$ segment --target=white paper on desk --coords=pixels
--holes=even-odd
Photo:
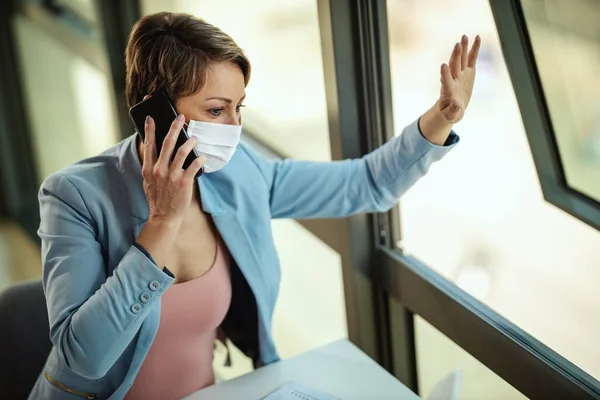
[[[339,400],[320,391],[312,389],[293,381],[289,381],[262,399],[263,400]]]

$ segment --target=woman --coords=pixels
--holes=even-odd
[[[362,159],[323,163],[266,160],[245,144],[236,145],[241,123],[240,109],[250,75],[250,63],[235,42],[219,29],[189,15],[162,13],[144,17],[133,28],[126,51],[127,97],[130,106],[159,91],[167,92],[181,115],[174,121],[158,157],[156,153],[154,121],[147,117],[144,142],[135,134],[98,156],[80,162],[47,178],[40,189],[41,226],[39,230],[43,252],[43,274],[53,349],[30,397],[34,399],[98,398],[157,399],[180,398],[213,383],[212,350],[218,331],[231,340],[259,366],[278,360],[271,332],[271,320],[278,292],[280,269],[270,229],[270,218],[326,218],[386,210],[459,140],[450,128],[462,118],[471,96],[480,41],[478,37],[469,53],[466,36],[454,48],[449,64],[441,67],[442,90],[439,100],[401,135]],[[185,170],[181,167],[189,151],[206,149],[207,142],[192,136],[173,156],[174,140],[185,121],[214,133],[226,130],[235,152],[231,158],[207,153]],[[194,178],[205,161],[213,172]]]

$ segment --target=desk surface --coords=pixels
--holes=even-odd
[[[303,354],[259,369],[251,373],[204,389],[186,398],[185,400],[206,400],[219,399],[234,400],[238,399],[251,400],[259,400],[286,382],[292,380],[314,389],[320,390],[341,400],[362,400],[366,399],[391,400],[419,400],[418,396],[391,375],[350,342],[346,340],[341,340],[326,346]]]

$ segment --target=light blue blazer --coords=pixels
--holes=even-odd
[[[48,177],[39,191],[44,286],[48,309],[52,349],[47,362],[30,396],[34,399],[122,399],[131,386],[156,334],[159,323],[161,296],[175,280],[160,269],[133,243],[147,219],[149,211],[142,185],[141,168],[136,149],[136,136],[133,135],[98,156],[82,161]],[[271,232],[271,218],[321,218],[344,217],[358,213],[386,211],[459,140],[453,132],[446,146],[436,146],[424,139],[415,121],[399,136],[361,159],[331,162],[275,161],[264,158],[247,145],[241,144],[229,164],[218,172],[205,175],[198,179],[203,210],[211,216],[240,273],[234,286],[234,297],[246,288],[248,293],[238,295],[237,304],[243,304],[235,313],[228,336],[260,366],[279,360],[270,329],[280,281],[280,267]]]

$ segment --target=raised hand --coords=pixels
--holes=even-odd
[[[481,39],[477,35],[470,51],[468,50],[469,42],[467,35],[463,35],[460,43],[456,43],[453,50],[448,64],[442,64],[441,69],[441,84],[440,97],[437,104],[441,115],[447,123],[454,124],[458,122],[463,118],[471,98],[473,90],[476,71],[476,63],[481,43]]]

